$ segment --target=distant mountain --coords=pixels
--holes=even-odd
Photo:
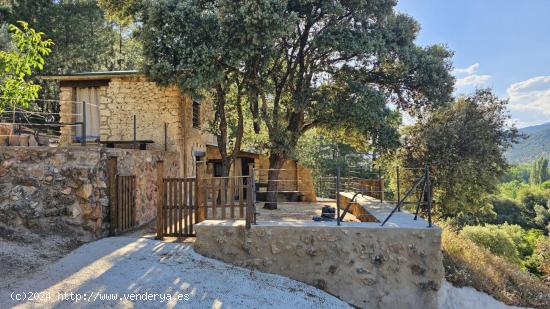
[[[519,129],[520,132],[527,136],[527,138],[522,140],[507,151],[506,156],[507,160],[511,163],[515,163],[530,162],[542,156],[550,157],[550,122],[543,124]]]

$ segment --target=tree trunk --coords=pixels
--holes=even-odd
[[[281,154],[271,154],[269,158],[269,163],[268,179],[266,199],[264,206],[265,209],[277,209],[277,196],[279,180],[280,171],[285,161],[285,157]]]

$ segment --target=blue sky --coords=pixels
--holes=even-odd
[[[411,16],[421,24],[422,29],[416,41],[421,45],[428,45],[436,43],[445,43],[455,54],[453,60],[455,69],[454,74],[457,78],[455,94],[469,94],[477,87],[491,87],[499,96],[509,98],[512,120],[520,127],[550,122],[550,0],[400,0],[396,9]]]

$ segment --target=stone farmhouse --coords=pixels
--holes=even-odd
[[[85,113],[85,138],[88,143],[106,143],[113,141],[111,145],[120,148],[133,147],[134,129],[136,141],[147,141],[146,148],[150,150],[163,150],[177,153],[180,177],[194,177],[196,173],[196,162],[207,161],[206,175],[220,176],[221,158],[215,136],[207,131],[207,127],[214,114],[210,102],[193,97],[180,91],[176,86],[160,87],[137,71],[109,71],[107,72],[89,72],[43,77],[43,79],[59,81],[60,93],[60,122],[67,125],[61,128],[60,145],[65,146],[82,142],[82,125],[70,125],[82,122]],[[281,178],[286,179],[278,186],[281,191],[294,192],[293,197],[306,201],[315,200],[310,172],[293,160],[288,160],[283,167]],[[241,151],[230,172],[232,176],[249,175],[249,164],[255,164],[259,182],[267,182],[267,173],[261,173],[269,168],[269,162],[266,156],[251,152]],[[86,110],[83,114],[83,105]]]

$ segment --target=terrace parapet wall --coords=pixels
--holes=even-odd
[[[194,248],[198,253],[240,266],[285,276],[317,287],[359,308],[437,308],[437,292],[441,286],[444,275],[440,247],[442,231],[438,228],[383,228],[374,223],[343,223],[340,227],[333,223],[314,223],[310,222],[286,224],[262,222],[246,230],[243,223],[239,221],[208,220],[195,225],[197,236]]]

